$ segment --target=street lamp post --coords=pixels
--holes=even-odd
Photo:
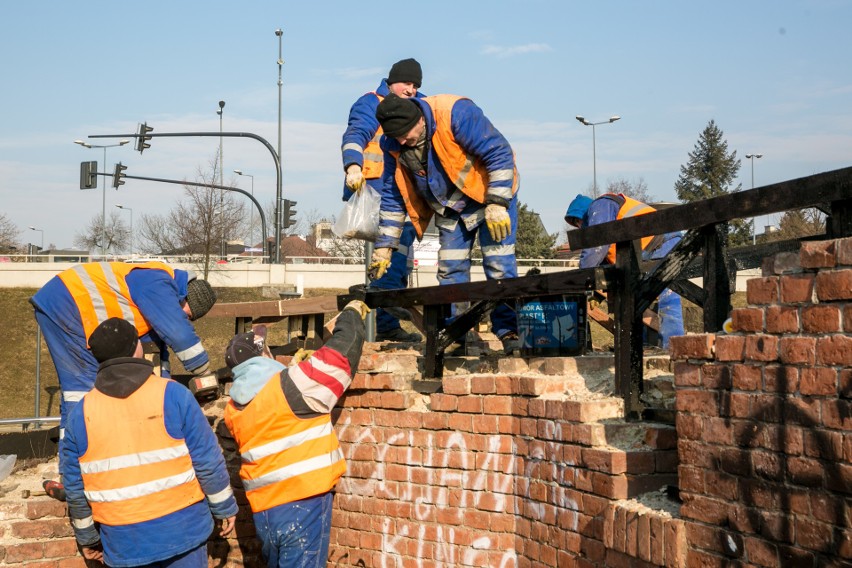
[[[594,122],[590,122],[582,116],[578,115],[575,118],[584,125],[592,127],[593,135],[593,186],[594,196],[598,198],[598,191],[596,179],[596,140],[595,127],[598,125],[611,123],[620,119],[621,117],[616,115],[612,116],[606,121]]]
[[[219,115],[220,129],[219,160],[220,176],[219,185],[224,186],[223,173],[223,126],[223,111],[226,103],[222,99],[218,103],[219,109],[215,112]],[[226,258],[226,250],[224,230],[224,193],[220,188],[220,222],[223,229],[221,244],[221,254],[222,258]]]
[[[119,141],[117,144],[105,145],[96,145],[88,143],[82,140],[75,140],[74,143],[90,149],[95,148],[102,148],[104,152],[104,156],[103,163],[104,173],[107,173],[106,156],[106,152],[107,148],[122,146],[129,143],[129,140],[124,139]],[[106,256],[106,223],[105,208],[106,180],[103,180],[102,203],[101,246],[101,255]]]
[[[254,195],[254,175],[245,173],[242,170],[236,169],[233,172],[241,176],[246,176],[251,178],[251,192],[252,198]],[[250,210],[250,224],[249,243],[252,248],[253,246],[253,207]],[[267,251],[263,250],[264,254]]]
[[[117,208],[125,210],[130,211],[130,252],[131,258],[133,255],[133,212],[132,208],[123,206],[119,204],[115,204]]]
[[[279,170],[278,175],[280,180],[282,175],[281,156],[282,108],[282,68],[284,61],[282,55],[282,42],[283,30],[279,28],[275,30],[275,34],[278,38],[279,47],[277,63],[278,67],[278,131],[277,148],[279,163]],[[281,235],[282,216],[281,207],[282,196],[281,184],[279,184],[275,202],[275,236],[274,240],[276,248],[274,258],[275,263],[280,262]],[[264,235],[264,243],[266,238]]]
[[[746,154],[745,157],[750,160],[751,164],[751,189],[754,189],[754,158],[760,159],[763,155],[761,154],[753,153],[751,154]],[[752,218],[753,245],[757,244],[756,243],[756,218]]]
[[[43,235],[44,233],[42,229],[35,228],[34,226],[29,226],[30,231],[31,230],[40,232],[41,240],[40,238],[41,243],[40,247],[40,251],[43,251],[44,241]]]

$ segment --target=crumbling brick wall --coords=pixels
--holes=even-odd
[[[684,502],[681,512],[687,523],[690,566],[847,566],[852,564],[852,441],[850,407],[852,386],[852,239],[802,243],[800,254],[783,253],[764,261],[763,276],[748,282],[746,307],[732,311],[733,334],[726,335],[693,335],[672,340],[676,371],[681,496]]]

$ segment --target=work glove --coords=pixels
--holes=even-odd
[[[348,309],[356,311],[363,321],[367,315],[371,310],[366,303],[360,300],[351,300],[344,308],[344,310]]]
[[[299,363],[307,360],[313,355],[315,350],[300,348],[293,356],[290,365],[295,365]]]
[[[502,205],[493,203],[487,205],[485,211],[485,218],[487,227],[492,239],[496,242],[500,242],[507,238],[511,232],[511,220],[506,208]]]
[[[357,193],[363,186],[365,182],[365,179],[362,172],[362,168],[356,164],[351,164],[346,171],[346,178],[345,185]]]
[[[374,249],[371,259],[371,263],[369,267],[368,274],[370,280],[375,280],[381,278],[386,272],[389,267],[393,250],[390,248],[383,247]]]

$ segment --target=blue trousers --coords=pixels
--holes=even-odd
[[[415,230],[411,221],[406,221],[401,234],[398,249],[393,252],[390,265],[384,275],[370,284],[371,288],[384,289],[402,289],[407,288],[413,257],[413,249],[412,245],[416,236]],[[401,327],[398,319],[382,309],[376,309],[376,333],[385,333]]]
[[[180,555],[164,560],[144,565],[138,568],[207,568],[208,564],[208,553],[206,543],[204,543],[196,548]]]
[[[269,568],[321,568],[327,566],[333,499],[333,491],[324,494],[279,506],[252,515],[258,536],[262,542],[262,552]]]
[[[665,289],[658,298],[658,313],[660,321],[660,329],[659,333],[663,349],[668,348],[670,337],[684,335],[684,330],[682,306],[680,297],[670,289]],[[643,260],[662,259],[681,241],[681,233],[670,233],[665,236],[665,242],[650,254],[643,253]]]
[[[513,199],[508,209],[512,230],[511,234],[501,242],[497,242],[492,239],[484,220],[472,229],[468,229],[458,215],[454,213],[447,217],[436,217],[436,226],[439,231],[439,263],[437,276],[440,285],[466,283],[470,281],[471,255],[477,237],[483,256],[483,266],[486,279],[491,280],[517,277],[515,250],[517,223],[517,199]],[[517,333],[517,317],[514,309],[502,302],[491,311],[492,332],[500,338],[509,333]]]

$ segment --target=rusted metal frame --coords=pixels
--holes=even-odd
[[[704,268],[703,283],[706,294],[703,316],[704,332],[716,332],[721,330],[730,311],[731,285],[731,280],[725,255],[724,243],[726,238],[726,224],[704,227],[701,230],[704,240]]]
[[[641,418],[643,406],[640,399],[643,388],[643,327],[641,318],[636,317],[637,294],[640,281],[640,270],[637,255],[638,248],[633,241],[616,242],[616,256],[617,282],[615,288],[617,294],[609,294],[614,301],[615,327],[614,339],[615,361],[615,392],[624,400],[624,415],[627,420],[636,420]]]

